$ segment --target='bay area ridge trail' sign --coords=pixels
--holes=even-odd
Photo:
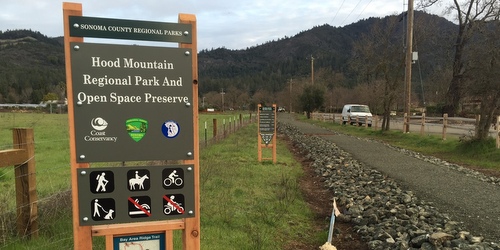
[[[258,159],[260,163],[263,160],[271,160],[276,163],[276,112],[276,104],[274,104],[270,107],[263,106],[259,103],[258,108]],[[262,148],[268,148],[269,146],[272,150],[272,158],[262,158]]]
[[[63,3],[64,29],[64,39],[70,135],[70,153],[72,186],[74,249],[92,249],[92,236],[105,236],[106,249],[117,249],[113,244],[126,238],[136,243],[133,237],[151,234],[156,236],[140,244],[165,246],[161,249],[173,249],[173,230],[182,230],[182,249],[200,250],[199,185],[199,135],[193,131],[198,131],[198,102],[196,20],[195,15],[179,14],[179,23],[169,23],[90,17],[83,17],[81,3]],[[167,47],[89,43],[84,42],[83,37],[171,42],[180,43],[178,48]],[[126,161],[156,161],[174,160],[181,161],[181,165],[125,166]],[[107,162],[124,163],[122,167],[89,167],[93,162]]]

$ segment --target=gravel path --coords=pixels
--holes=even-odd
[[[332,142],[345,151],[349,153],[357,160],[369,167],[377,170],[395,180],[402,188],[412,191],[420,199],[431,203],[442,213],[448,214],[455,221],[463,222],[465,227],[473,234],[484,236],[487,241],[500,242],[500,185],[482,180],[475,175],[459,171],[445,164],[437,164],[414,157],[396,150],[382,143],[370,140],[362,140],[355,137],[335,133],[317,126],[295,120],[292,115],[280,113],[278,117],[279,121],[293,125],[306,135],[314,135]]]

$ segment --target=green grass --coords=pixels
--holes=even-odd
[[[273,165],[269,160],[262,163],[257,162],[257,126],[253,124],[227,139],[223,143],[212,146],[203,151],[200,158],[201,164],[201,208],[202,240],[203,249],[281,249],[286,242],[291,239],[300,240],[308,240],[318,238],[307,234],[310,229],[312,215],[302,199],[297,182],[302,173],[299,163],[295,162],[291,154],[282,143],[278,143],[277,154],[277,164]],[[204,245],[203,242],[211,242]],[[318,242],[318,246],[323,243]]]
[[[277,142],[277,165],[267,161],[261,163],[257,162],[257,128],[255,123],[238,131],[224,140],[201,150],[200,158],[201,240],[202,249],[280,249],[289,241],[307,241],[319,246],[324,243],[326,236],[324,231],[318,235],[311,232],[313,216],[306,204],[302,199],[297,180],[302,174],[302,169],[283,143]],[[37,176],[37,186],[39,197],[39,238],[31,241],[13,236],[14,227],[15,210],[4,206],[0,207],[0,249],[71,249],[73,244],[70,196],[59,193],[70,188],[69,145],[67,119],[66,115],[0,113],[0,144],[3,149],[12,148],[12,127],[34,127]],[[0,183],[3,191],[0,195],[0,201],[4,203],[13,202],[13,167],[6,167],[1,174]],[[220,119],[239,118],[239,114],[219,114],[215,115],[200,115],[200,130],[204,129],[204,120]],[[94,250],[104,249],[103,237],[97,237],[93,240]],[[175,231],[175,249],[180,249],[181,236],[180,231]],[[270,157],[270,149],[264,149],[264,157]],[[2,224],[11,228],[1,228]]]
[[[500,171],[500,149],[496,149],[495,141],[492,137],[486,141],[481,142],[469,139],[461,141],[459,137],[453,137],[449,136],[446,140],[442,140],[440,135],[422,135],[414,133],[405,134],[400,131],[394,130],[384,132],[370,128],[342,125],[336,123],[307,120],[304,115],[299,115],[298,119],[330,129],[334,131],[361,137],[365,137],[380,140],[396,146],[418,152],[423,154],[437,157],[450,162],[472,167],[477,168],[490,169]]]

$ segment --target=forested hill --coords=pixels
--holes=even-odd
[[[276,41],[270,41],[263,44],[240,50],[230,50],[223,48],[218,48],[199,51],[199,66],[200,94],[215,91],[234,86],[251,94],[260,89],[267,91],[276,92],[282,90],[289,79],[305,78],[311,75],[311,55],[314,59],[315,72],[325,71],[342,73],[351,84],[355,82],[356,78],[349,68],[348,61],[352,55],[353,42],[358,41],[370,32],[374,23],[381,18],[370,18],[342,27],[333,27],[327,24],[314,27],[309,30],[303,31],[292,37],[285,37]],[[50,38],[38,32],[29,30],[0,31],[0,103],[40,103],[46,94],[52,92],[64,98],[65,87],[64,66],[64,52],[61,38]],[[439,41],[440,37],[456,29],[454,24],[441,17],[420,12],[416,12],[415,19],[436,27],[441,32],[436,32],[434,39]],[[428,60],[438,64],[448,51],[437,50],[432,47],[433,52]],[[401,19],[400,30],[397,35],[399,40],[404,37],[405,21]],[[429,65],[428,68],[435,68],[435,65]]]
[[[40,33],[29,30],[14,30],[12,31],[0,32],[0,103],[40,103],[47,93],[52,92],[64,96],[65,84],[64,51],[59,39],[49,38]]]
[[[200,92],[218,91],[232,85],[236,85],[240,89],[246,90],[252,93],[259,89],[275,92],[283,89],[291,78],[311,77],[311,55],[314,59],[314,72],[324,71],[342,73],[347,79],[347,87],[353,86],[357,80],[349,68],[348,60],[352,57],[353,44],[370,33],[374,23],[380,20],[385,21],[387,18],[370,18],[342,27],[333,27],[327,24],[314,27],[308,31],[303,31],[292,37],[286,37],[277,41],[272,41],[243,50],[230,50],[223,48],[204,50],[199,53],[199,71],[201,83]],[[427,69],[423,74],[432,74],[432,69],[439,68],[435,64],[444,64],[449,57],[453,47],[451,44],[442,44],[450,39],[457,30],[457,26],[444,18],[418,11],[415,14],[415,21],[425,28],[431,28],[434,32],[427,35],[428,43],[414,44],[420,52],[421,58],[427,59],[428,64],[420,66]],[[394,40],[401,43],[401,50],[404,54],[404,41],[406,25],[405,15],[399,15],[399,26],[396,31]],[[435,43],[441,43],[438,47],[434,47]]]

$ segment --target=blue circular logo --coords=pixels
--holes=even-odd
[[[178,135],[180,131],[180,127],[177,122],[176,122],[172,120],[168,120],[170,121],[166,121],[162,126],[162,132],[165,137],[170,138],[174,138]]]

